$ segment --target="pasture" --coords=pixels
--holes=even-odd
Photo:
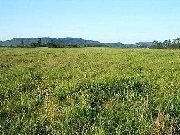
[[[98,135],[133,134],[178,134],[180,131],[180,50],[162,50],[140,49],[99,48],[63,48],[59,49],[47,48],[0,48],[0,134],[60,134],[64,135],[73,134],[94,134]]]

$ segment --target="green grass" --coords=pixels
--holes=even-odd
[[[67,49],[31,48],[0,48],[0,134],[60,134],[64,135],[73,134],[94,134],[98,135],[109,134],[177,134],[180,132],[180,50],[160,50],[138,49],[99,48],[71,48]]]

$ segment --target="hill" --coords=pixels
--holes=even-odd
[[[41,43],[43,44],[47,44],[49,42],[59,43],[74,44],[81,45],[85,44],[83,45],[92,44],[100,44],[100,42],[91,40],[85,40],[81,38],[69,38],[71,37],[63,38],[54,38],[44,37],[42,38],[41,39]],[[0,45],[5,46],[12,46],[10,45],[17,46],[22,44],[22,41],[25,46],[29,46],[30,44],[35,43],[38,41],[38,38],[12,38],[14,39],[4,41],[0,41]]]
[[[74,44],[80,46],[92,46],[96,47],[97,46],[114,47],[128,48],[143,47],[148,47],[153,43],[149,42],[141,42],[134,44],[124,44],[120,42],[114,43],[102,43],[98,41],[88,40],[87,40],[80,38],[74,38],[70,37],[64,38],[56,38],[42,37],[41,40],[41,44],[44,45],[48,43],[52,42],[56,44],[62,43],[69,44]],[[29,46],[33,43],[37,43],[39,38],[12,38],[14,39],[4,41],[0,41],[0,46],[21,46],[23,44],[25,46]]]

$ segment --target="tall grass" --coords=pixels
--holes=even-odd
[[[1,48],[0,53],[0,134],[83,134],[178,134],[180,131],[180,50],[158,50],[136,49],[100,48],[71,48],[67,49],[31,48]]]

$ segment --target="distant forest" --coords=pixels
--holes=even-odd
[[[0,45],[2,46],[13,47],[55,47],[53,48],[60,47],[77,47],[81,45],[98,45],[101,43],[97,41],[85,40],[84,40],[80,38],[50,38],[46,37],[44,38],[14,38],[10,40],[2,41],[0,41]]]
[[[98,41],[89,40],[85,40],[81,38],[73,38],[69,37],[65,38],[54,38],[45,37],[41,38],[14,38],[10,40],[2,41],[0,41],[0,47],[12,47],[31,48],[39,47],[58,48],[67,48],[86,47],[111,47],[130,48],[141,48],[160,49],[180,49],[180,38],[178,38],[171,40],[164,40],[163,42],[155,40],[152,42],[140,42],[133,44],[124,44],[120,42],[116,43],[101,43]]]
[[[169,38],[169,40],[164,40],[164,42],[162,42],[155,40],[153,41],[151,46],[150,47],[150,48],[155,49],[180,49],[180,38],[175,38],[177,39],[173,39],[172,42]]]
[[[134,48],[138,47],[143,48],[147,48],[151,46],[152,42],[141,42],[134,44],[124,44],[120,42],[114,43],[102,43],[98,41],[88,40],[87,40],[80,38],[73,38],[69,37],[65,38],[54,38],[45,37],[41,38],[14,38],[10,40],[2,41],[0,41],[0,46],[3,47],[43,47],[56,48],[73,47],[112,47],[129,48]]]

